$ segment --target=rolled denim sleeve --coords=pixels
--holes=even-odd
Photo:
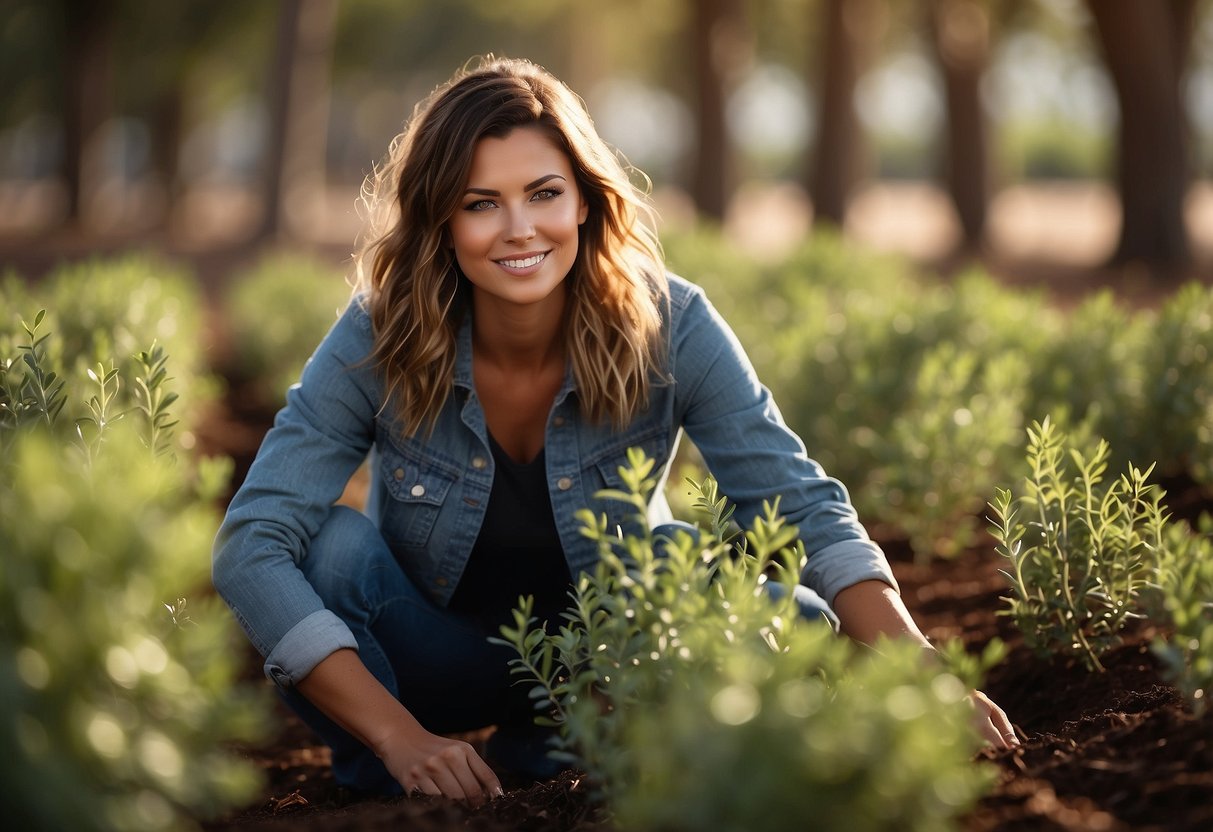
[[[341,647],[357,647],[351,631],[336,615],[327,610],[297,565],[308,556],[309,544],[373,442],[377,395],[373,371],[365,361],[371,346],[370,318],[358,299],[354,299],[306,364],[300,382],[288,391],[286,406],[278,413],[242,486],[233,498],[215,541],[212,575],[213,583],[257,649],[266,657],[265,674],[278,685],[289,687],[306,676],[323,658]]]
[[[785,423],[768,389],[759,380],[736,336],[698,288],[671,277],[671,301],[675,310],[671,346],[671,364],[677,389],[676,414],[726,496],[737,505],[737,522],[748,527],[761,512],[763,501],[780,497],[779,512],[798,528],[808,556],[800,580],[832,605],[838,592],[863,580],[876,579],[898,588],[885,556],[862,527],[843,484],[827,475]]]

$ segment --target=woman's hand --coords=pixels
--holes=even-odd
[[[366,668],[355,650],[343,647],[326,657],[297,685],[297,689],[324,713],[375,753],[381,759],[391,775],[409,792],[419,790],[427,794],[444,796],[476,805],[503,793],[498,778],[469,744],[430,733],[407,710]]]
[[[404,727],[382,738],[373,749],[396,780],[410,793],[417,790],[430,795],[438,795],[479,805],[485,801],[503,794],[499,780],[470,744],[429,733],[414,722],[415,727]]]
[[[974,708],[974,718],[975,724],[984,739],[996,749],[1005,749],[1019,746],[1020,742],[1005,712],[984,694],[980,691],[975,691],[968,697]]]

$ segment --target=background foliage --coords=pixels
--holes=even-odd
[[[0,721],[0,774],[6,785],[6,812],[21,829],[179,830],[256,794],[259,773],[229,750],[230,742],[258,740],[268,727],[268,703],[260,693],[238,681],[242,668],[240,637],[229,614],[208,595],[209,550],[218,526],[217,498],[231,473],[230,460],[188,459],[180,440],[187,435],[175,417],[186,400],[195,408],[210,385],[199,363],[201,346],[192,284],[158,279],[165,267],[134,259],[67,269],[26,295],[8,280],[0,352],[3,377],[0,387],[0,551],[0,689],[7,707]],[[182,362],[173,364],[155,343],[158,337],[182,351]],[[48,300],[56,305],[46,314],[25,307]],[[113,290],[124,303],[104,298]]]

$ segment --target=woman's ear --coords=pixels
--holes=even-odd
[[[578,220],[578,225],[583,225],[586,221],[588,217],[589,206],[587,201],[582,197],[581,199]]]

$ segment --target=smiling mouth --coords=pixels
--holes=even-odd
[[[544,252],[518,259],[503,259],[495,261],[505,267],[515,269],[524,269],[540,264],[546,257],[548,252]]]

